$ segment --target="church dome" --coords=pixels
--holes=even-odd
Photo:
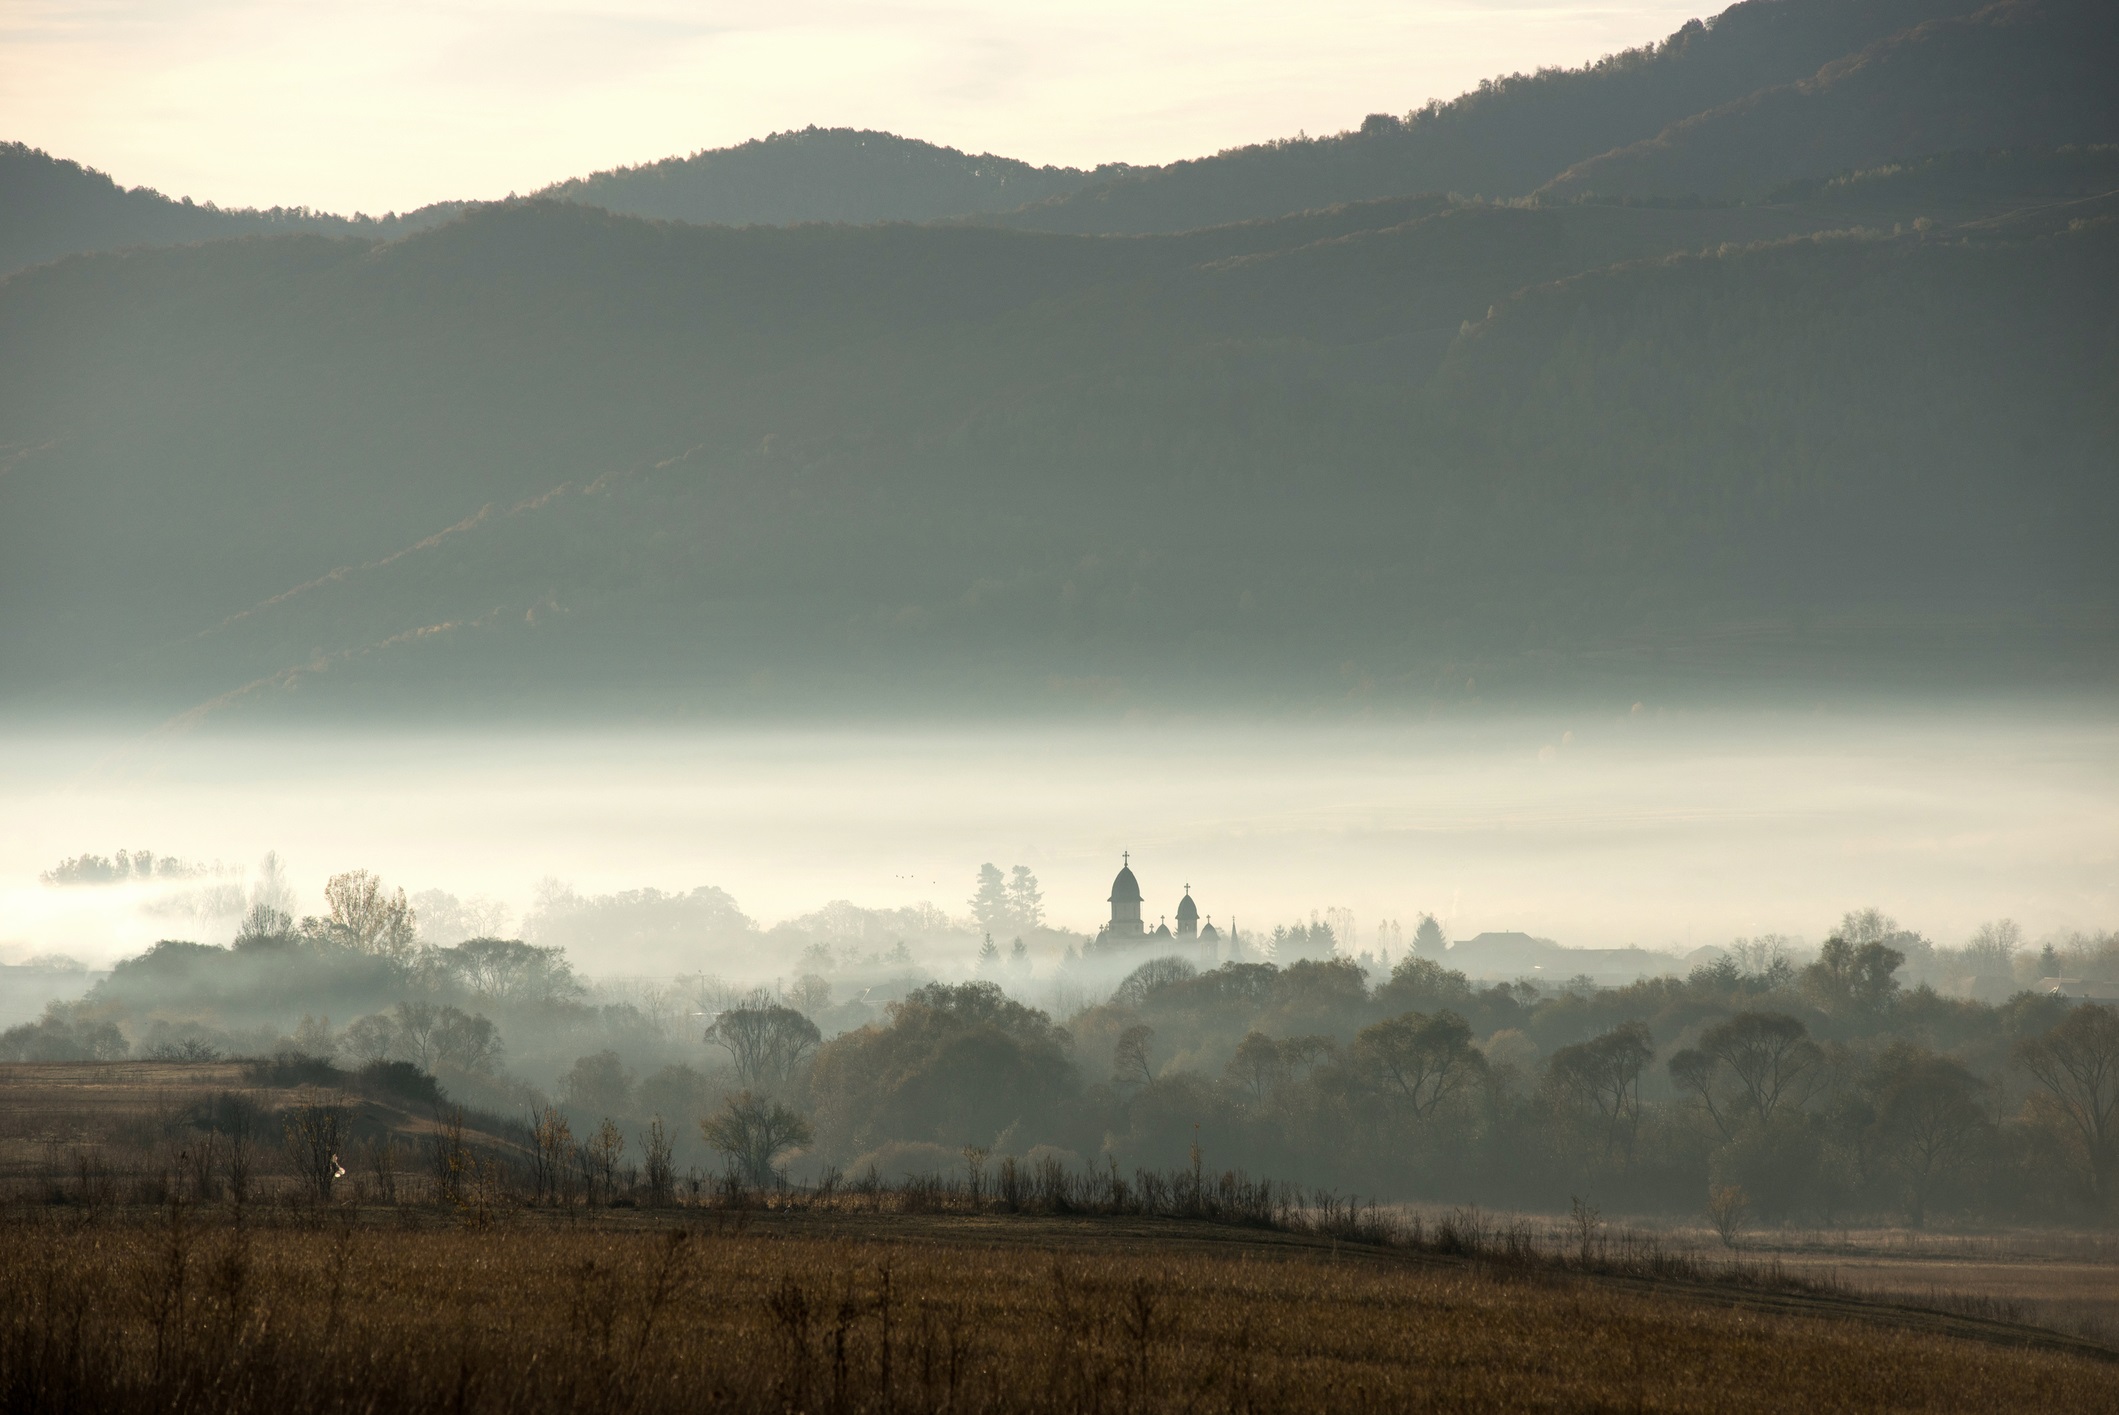
[[[1177,908],[1176,916],[1181,925],[1187,922],[1196,922],[1199,917],[1199,913],[1191,896],[1187,891]]]
[[[1141,901],[1142,895],[1136,879],[1129,866],[1122,868],[1115,878],[1109,902],[1116,904],[1127,903],[1137,904]]]

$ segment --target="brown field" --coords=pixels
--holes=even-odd
[[[310,1093],[259,1086],[237,1066],[0,1067],[0,1406],[9,1411],[887,1411],[1785,1410],[2113,1410],[2119,1357],[2095,1323],[2025,1303],[2064,1284],[2105,1301],[2116,1264],[2110,1241],[2052,1235],[1778,1235],[1749,1237],[1745,1262],[1731,1266],[1685,1235],[1597,1234],[1595,1257],[1557,1220],[1405,1225],[1306,1212],[1274,1229],[1128,1213],[1004,1212],[955,1186],[777,1196],[708,1191],[661,1209],[531,1199],[495,1162],[448,1202],[420,1156],[438,1153],[432,1119],[372,1098],[344,1097],[359,1122],[406,1145],[394,1204],[353,1172],[329,1203],[307,1193],[275,1149],[282,1108]],[[238,1090],[264,1107],[248,1200],[196,1169],[198,1098]]]
[[[2119,1347],[2119,1235],[2095,1232],[2026,1230],[1962,1233],[1886,1229],[1845,1231],[1828,1234],[1778,1233],[1755,1236],[1742,1249],[1747,1256],[1767,1260],[1789,1273],[1896,1302],[1929,1305],[2047,1326]]]
[[[0,1245],[0,1386],[10,1410],[911,1410],[1884,1410],[2111,1410],[2119,1366],[2088,1351],[2031,1347],[2029,1330],[1824,1298],[1756,1297],[1435,1259],[1173,1222],[897,1216],[627,1215],[616,1221],[523,1214],[480,1230],[421,1215],[322,1215],[313,1224],[236,1227],[224,1217],[51,1218],[17,1209]]]

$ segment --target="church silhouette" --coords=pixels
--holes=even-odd
[[[1130,852],[1122,852],[1122,867],[1114,880],[1109,898],[1110,919],[1088,947],[1093,953],[1158,949],[1193,953],[1209,967],[1218,961],[1224,938],[1210,920],[1202,926],[1200,913],[1191,895],[1189,882],[1176,908],[1177,925],[1174,932],[1164,918],[1153,931],[1146,928],[1142,912],[1143,894],[1130,865]],[[1231,958],[1237,955],[1235,923],[1231,917],[1228,941]]]

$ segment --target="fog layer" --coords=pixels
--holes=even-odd
[[[446,891],[467,910],[456,931],[515,933],[543,897],[715,886],[764,927],[843,899],[877,910],[928,903],[963,918],[982,862],[1035,870],[1050,925],[1088,935],[1099,928],[1121,852],[1130,850],[1151,931],[1189,887],[1203,915],[1251,934],[1334,910],[1344,952],[1369,948],[1379,926],[1436,913],[1452,938],[1513,929],[1575,945],[1676,950],[1770,932],[1818,940],[1846,910],[1873,904],[1940,941],[1957,941],[1988,919],[2013,916],[2028,933],[2109,926],[2119,908],[2119,728],[2110,714],[1980,711],[1819,715],[1665,714],[1649,708],[1479,724],[1239,725],[434,737],[286,736],[242,741],[13,738],[0,752],[0,962],[58,951],[101,966],[167,937],[226,942],[264,851],[279,851],[300,912],[320,911],[327,876],[367,868],[411,892]],[[660,976],[703,969],[769,981],[777,961],[568,939],[573,963],[588,976]],[[177,857],[203,873],[91,887],[40,882],[62,859],[123,849]]]

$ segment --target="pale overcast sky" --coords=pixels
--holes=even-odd
[[[1673,0],[1132,0],[903,0],[714,0],[0,0],[0,139],[23,141],[109,172],[120,181],[229,205],[295,204],[375,212],[455,197],[492,198],[618,164],[645,161],[809,124],[871,127],[1041,163],[1160,162],[1281,135],[1340,131],[1374,110],[1400,112],[1500,73],[1582,61],[1659,38],[1710,7]]]

